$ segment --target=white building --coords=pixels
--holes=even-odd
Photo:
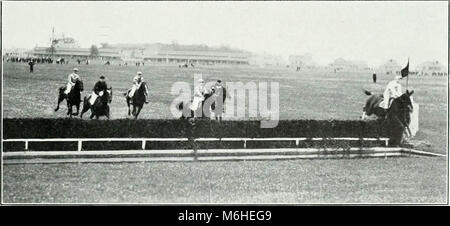
[[[400,72],[402,68],[394,59],[389,59],[388,61],[378,67],[378,73],[391,75],[396,74],[400,74]]]
[[[288,59],[289,63],[289,67],[298,70],[311,70],[318,69],[319,67],[312,59],[312,54],[308,53],[307,54],[301,55],[290,55]]]
[[[370,70],[366,61],[356,61],[346,60],[342,58],[337,58],[333,63],[329,64],[329,67],[335,72],[355,72],[366,71]]]
[[[273,55],[265,53],[260,53],[258,54],[254,54],[250,56],[249,60],[249,64],[261,67],[284,67],[286,66],[286,62],[285,61],[281,56]]]

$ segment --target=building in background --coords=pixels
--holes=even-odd
[[[4,49],[3,52],[3,56],[7,58],[10,57],[19,57],[24,58],[30,56],[31,54],[30,50],[22,48],[12,48],[8,49]]]
[[[283,67],[283,69],[286,65],[286,63],[284,59],[280,56],[270,54],[266,53],[254,53],[253,55],[252,53],[249,59],[249,64],[254,66],[261,67]]]
[[[385,74],[389,75],[400,74],[400,72],[402,68],[394,59],[389,59],[388,61],[378,67],[377,72],[380,74]]]
[[[35,47],[30,53],[35,57],[50,57],[55,59],[60,58],[76,60],[85,60],[94,57],[101,60],[120,60],[121,57],[117,49],[111,48],[97,48],[98,52],[93,55],[91,48],[81,48],[75,39],[70,37],[63,37],[61,38],[53,38],[50,46],[46,47]]]
[[[422,76],[447,76],[448,74],[447,69],[444,65],[437,61],[427,61],[420,64],[416,67],[417,75]]]
[[[358,72],[369,71],[370,69],[366,61],[356,61],[346,60],[342,58],[338,58],[332,63],[328,65],[329,68],[335,72]]]
[[[321,68],[318,64],[314,62],[312,58],[312,54],[308,53],[307,54],[301,55],[291,55],[288,57],[289,67],[294,69],[298,71],[303,70],[317,70]]]
[[[250,53],[242,50],[233,49],[226,47],[211,47],[204,45],[181,45],[176,43],[168,44],[157,43],[155,44],[149,44],[143,45],[142,58],[148,62],[160,64],[190,64],[199,65],[197,64],[206,65],[248,65],[249,63]]]

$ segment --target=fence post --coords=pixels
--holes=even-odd
[[[244,147],[246,150],[247,145],[246,144],[246,141],[248,140],[244,139]]]
[[[81,151],[82,149],[82,140],[78,140],[78,146],[77,151]]]
[[[29,141],[25,140],[25,151],[28,151],[28,142]]]
[[[142,140],[142,150],[145,150],[146,144],[146,140]]]

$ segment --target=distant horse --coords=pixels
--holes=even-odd
[[[84,90],[83,86],[83,82],[81,80],[77,80],[75,84],[67,95],[63,92],[66,90],[66,86],[63,86],[59,88],[59,93],[57,106],[54,110],[55,112],[59,110],[59,106],[62,101],[66,99],[68,110],[67,114],[71,117],[74,115],[78,115],[81,100],[81,96],[80,92]],[[72,107],[76,105],[76,113],[74,114],[72,112]]]
[[[188,64],[186,63],[178,65],[180,69],[181,68],[188,68]]]
[[[204,107],[206,102],[207,103],[212,104],[209,106],[213,106],[213,104],[212,99],[208,99],[214,94],[211,91],[204,94],[204,99],[199,106],[195,112],[191,109],[192,101],[193,100],[186,101],[182,101],[176,105],[177,109],[182,112],[180,119],[184,119],[199,118],[194,116],[199,115],[201,115],[200,119],[201,118],[210,118],[210,114],[211,114],[210,110],[206,111],[205,111]]]
[[[84,98],[84,102],[82,111],[80,115],[80,118],[82,118],[83,114],[89,110],[90,109],[91,109],[91,113],[90,117],[91,119],[95,116],[97,120],[100,116],[106,116],[109,120],[110,118],[110,108],[108,104],[112,103],[112,98],[113,94],[112,91],[112,87],[109,87],[106,91],[102,96],[98,96],[93,105],[92,106],[89,100],[92,96],[87,96]]]
[[[147,88],[147,86],[145,82],[142,82],[140,86],[135,92],[132,98],[129,97],[129,92],[132,90],[130,90],[123,94],[126,96],[126,101],[128,108],[128,115],[133,115],[136,120],[139,114],[142,109],[145,102],[145,92]],[[130,111],[130,104],[133,105],[133,109],[131,113]]]
[[[413,91],[409,92],[408,90],[398,98],[393,100],[391,106],[387,109],[382,108],[378,105],[383,101],[383,95],[376,95],[366,90],[365,93],[366,95],[370,95],[363,110],[363,120],[365,115],[369,116],[375,114],[378,119],[382,120],[387,123],[391,140],[389,141],[393,145],[398,145],[402,143],[403,139],[403,134],[406,128],[410,134],[411,132],[409,126],[411,120],[410,115],[413,110],[412,102],[410,96],[415,92]]]

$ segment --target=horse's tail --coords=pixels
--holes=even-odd
[[[364,90],[365,94],[369,96],[372,95],[373,95],[373,93],[367,90]]]

